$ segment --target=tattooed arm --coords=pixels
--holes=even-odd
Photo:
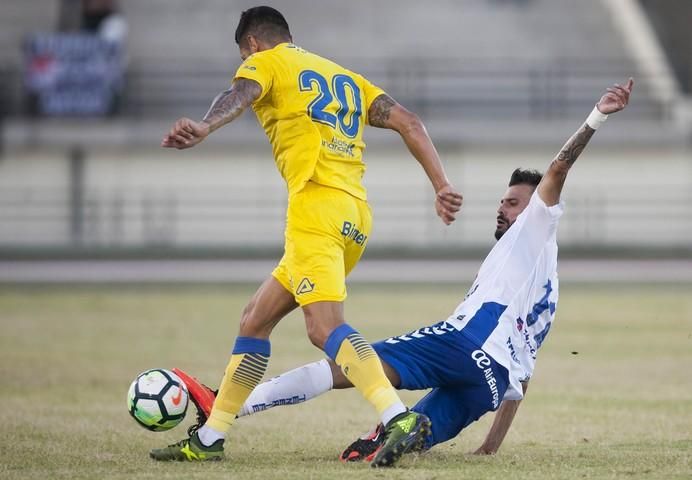
[[[181,149],[189,148],[198,144],[214,131],[235,119],[261,95],[261,87],[256,81],[242,78],[238,78],[233,83],[230,89],[222,92],[213,100],[211,107],[199,123],[187,118],[182,118],[178,120],[168,134],[164,136],[160,146]]]
[[[538,193],[542,200],[549,206],[556,205],[560,200],[560,196],[569,170],[589,142],[595,131],[588,123],[584,123],[581,127],[567,142],[550,165],[538,187]],[[631,77],[625,87],[617,84],[613,87],[607,89],[607,93],[603,95],[596,106],[599,112],[606,115],[618,112],[626,107],[634,84]]]
[[[422,166],[430,180],[436,193],[435,206],[438,215],[446,225],[450,225],[455,219],[456,214],[461,208],[463,197],[451,184],[446,175],[438,154],[430,138],[424,125],[418,116],[403,107],[386,94],[382,94],[374,100],[368,111],[368,122],[371,126],[390,129],[398,132],[411,153]]]
[[[231,88],[219,94],[212,103],[209,110],[201,121],[209,125],[210,133],[235,119],[261,95],[261,89],[260,84],[253,80],[243,78],[239,78],[233,82],[233,84]]]
[[[563,147],[555,159],[551,163],[538,186],[538,193],[542,200],[549,206],[556,205],[560,200],[560,195],[569,170],[588,143],[595,131],[585,123],[584,123],[580,129],[571,137]]]

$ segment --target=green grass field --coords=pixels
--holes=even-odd
[[[692,286],[577,286],[563,285],[556,323],[540,353],[535,376],[514,425],[498,455],[484,458],[467,455],[480,444],[492,417],[486,416],[454,440],[418,457],[405,458],[396,469],[374,471],[366,465],[343,465],[336,459],[342,448],[373,424],[375,413],[354,391],[330,393],[311,403],[277,409],[238,421],[226,446],[227,461],[214,464],[158,464],[148,459],[148,449],[180,440],[185,434],[183,426],[166,433],[151,433],[137,426],[125,409],[126,388],[138,372],[153,367],[182,367],[214,386],[220,379],[236,333],[239,313],[253,289],[247,286],[91,288],[84,287],[42,288],[0,287],[0,426],[0,479],[79,478],[301,479],[374,478],[382,479],[511,478],[551,479],[616,478],[692,478]],[[444,319],[463,295],[463,290],[446,286],[357,286],[351,289],[346,318],[371,341]],[[321,357],[305,337],[302,316],[293,314],[274,333],[269,375]],[[421,393],[405,392],[402,397],[411,404]],[[189,413],[185,426],[194,419]]]

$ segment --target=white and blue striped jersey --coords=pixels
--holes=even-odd
[[[558,297],[557,256],[558,252],[556,233],[559,220],[563,212],[563,203],[548,208],[536,191],[525,209],[492,249],[484,261],[472,286],[464,300],[447,320],[448,324],[480,347],[498,363],[508,370],[510,385],[504,398],[511,400],[521,399],[523,395],[520,382],[530,378],[534,370],[536,354],[549,331],[554,318]]]

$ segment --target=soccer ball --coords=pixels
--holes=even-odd
[[[189,395],[185,384],[177,375],[167,369],[153,369],[140,373],[132,383],[128,391],[127,400],[128,411],[138,424],[151,431],[163,431],[171,429],[180,423],[184,418],[188,404]]]

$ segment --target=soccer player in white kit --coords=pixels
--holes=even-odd
[[[396,388],[414,390],[433,389],[412,408],[432,420],[432,433],[425,444],[426,448],[453,438],[464,428],[487,412],[499,410],[484,443],[475,453],[495,454],[508,430],[534,370],[537,352],[551,328],[558,300],[557,247],[556,234],[563,207],[560,195],[569,170],[607,115],[622,110],[628,103],[634,80],[630,79],[625,86],[616,85],[608,89],[580,129],[569,139],[543,175],[535,171],[515,170],[498,209],[496,233],[497,242],[482,264],[475,280],[463,301],[445,321],[376,343],[373,347],[382,361],[387,376]],[[239,416],[249,415],[275,406],[300,403],[334,388],[347,388],[352,386],[333,361],[323,360],[288,372],[257,386],[241,409]],[[342,453],[343,461],[370,460],[383,442],[382,426],[357,440]],[[193,387],[191,397],[195,399]]]

